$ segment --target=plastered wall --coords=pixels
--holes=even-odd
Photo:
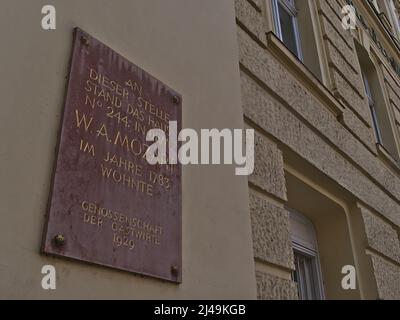
[[[223,298],[248,299],[256,297],[256,290],[248,199],[247,178],[235,176],[232,166],[192,166],[183,168],[183,284],[177,285],[93,265],[43,256],[39,254],[56,144],[61,115],[71,49],[73,28],[77,25],[183,95],[183,126],[189,128],[243,128],[234,4],[229,0],[212,1],[183,0],[55,1],[37,1],[7,0],[1,2],[0,19],[0,38],[2,43],[0,53],[0,169],[0,298],[117,298],[128,299],[163,298],[167,299],[188,298]],[[57,12],[57,30],[44,32],[41,27],[41,7],[46,4],[55,5]],[[57,290],[45,292],[41,287],[41,267],[46,264],[54,265],[57,272]]]

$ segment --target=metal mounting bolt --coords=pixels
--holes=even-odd
[[[56,245],[59,246],[63,246],[65,243],[65,237],[63,235],[59,234],[60,235],[56,235],[54,239]]]
[[[171,274],[175,276],[178,276],[179,272],[179,270],[177,266],[171,266]]]
[[[174,104],[179,104],[180,102],[180,97],[176,95],[174,95],[172,99]]]
[[[85,46],[89,46],[89,41],[86,37],[82,36],[81,35],[81,39],[80,39],[82,44]]]

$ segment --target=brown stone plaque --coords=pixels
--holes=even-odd
[[[144,155],[151,142],[145,142],[148,129],[161,128],[168,134],[168,121],[178,121],[178,132],[181,128],[181,96],[173,90],[80,29],[75,29],[71,65],[59,143],[42,249],[44,253],[66,257],[181,283],[181,165],[150,165]]]

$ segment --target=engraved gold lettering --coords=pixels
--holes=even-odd
[[[97,131],[97,137],[101,136],[104,137],[105,137],[106,141],[111,142],[111,140],[109,138],[107,129],[105,125],[106,124],[102,124],[101,128],[98,130]]]
[[[88,153],[94,157],[95,155],[95,148],[93,144],[89,144],[88,142],[84,142],[81,138],[80,145],[80,150],[85,153]]]
[[[93,117],[90,117],[90,120],[88,121],[84,112],[81,117],[79,114],[79,112],[76,108],[75,112],[76,114],[76,125],[79,129],[82,124],[83,121],[86,133],[88,131],[93,120]]]

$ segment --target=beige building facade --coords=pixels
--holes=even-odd
[[[373,3],[368,1],[349,2],[332,0],[306,1],[235,1],[238,33],[242,96],[245,124],[256,130],[255,173],[249,178],[250,210],[257,284],[258,299],[316,298],[337,299],[400,299],[399,194],[399,125],[398,117],[400,91],[399,64],[398,1]],[[356,290],[343,290],[341,271],[345,265],[355,267],[358,283]],[[344,6],[353,4],[356,19],[353,28],[345,28],[342,23],[345,17]]]
[[[0,85],[2,104],[0,116],[0,244],[0,298],[47,299],[312,299],[400,299],[400,44],[399,1],[289,0],[192,0],[50,1],[57,11],[57,30],[42,30],[41,25],[41,10],[47,1],[7,1],[2,2],[0,14],[0,38],[4,44],[0,53]],[[43,255],[40,250],[65,92],[74,27],[80,27],[180,93],[183,98],[183,127],[198,130],[205,128],[246,128],[255,130],[255,170],[250,177],[235,176],[233,165],[183,165],[182,199],[182,284],[176,284],[99,266]],[[43,290],[41,268],[52,264],[57,272],[57,290]],[[356,276],[355,287],[345,288],[351,281],[352,270]],[[353,4],[354,12],[341,11],[348,4]]]

